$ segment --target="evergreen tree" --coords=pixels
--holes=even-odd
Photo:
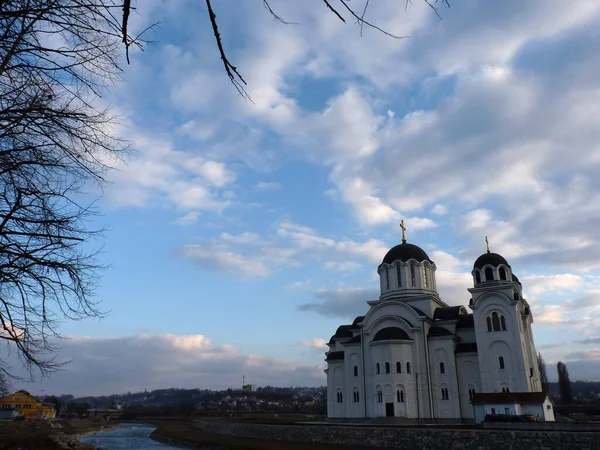
[[[572,402],[573,396],[571,384],[567,368],[564,363],[559,361],[557,365],[558,377],[558,381],[561,403],[564,404],[568,404]]]
[[[545,362],[540,352],[538,352],[537,359],[540,376],[541,389],[544,393],[548,394],[549,392],[549,386],[548,379],[546,371],[546,367]]]

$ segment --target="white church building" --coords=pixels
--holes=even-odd
[[[406,242],[403,223],[403,242],[388,251],[378,269],[381,295],[378,300],[368,301],[369,308],[366,315],[357,317],[352,324],[340,326],[328,342],[329,350],[326,354],[327,370],[327,413],[329,418],[368,418],[390,416],[414,419],[475,419],[478,423],[487,414],[510,414],[532,411],[546,420],[554,420],[552,405],[542,391],[531,325],[533,320],[529,305],[523,297],[521,284],[504,257],[488,250],[476,260],[472,272],[474,287],[469,289],[471,297],[468,303],[472,313],[462,306],[448,306],[440,297],[436,289],[436,265],[420,247]]]

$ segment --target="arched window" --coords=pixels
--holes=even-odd
[[[403,390],[397,390],[397,402],[404,402],[404,394]]]
[[[501,369],[505,369],[505,364],[504,359],[501,355],[498,359],[499,367]]]
[[[487,320],[487,328],[490,333],[492,330],[492,322],[490,317],[488,315]]]
[[[353,393],[353,402],[358,403],[360,401],[359,397],[359,393],[356,389]]]
[[[475,273],[476,282],[477,284],[481,283],[481,276],[479,270],[476,270]]]
[[[504,267],[500,267],[499,270],[499,276],[500,280],[507,280],[507,276],[506,271]]]
[[[410,265],[411,279],[411,284],[412,286],[416,286],[416,281],[414,264],[411,263]]]
[[[389,290],[390,288],[389,277],[389,273],[388,268],[385,269],[386,285],[386,289]]]
[[[406,371],[409,375],[411,372],[411,366],[410,362],[407,362],[406,365]]]
[[[343,396],[341,391],[338,391],[337,394],[337,401],[338,403],[342,403],[343,401]]]
[[[492,314],[492,318],[493,330],[496,331],[500,331],[501,329],[500,321],[499,316],[497,312],[493,312]]]
[[[500,318],[501,325],[501,329],[504,331],[506,330],[506,326],[505,319],[503,315],[501,315]]]
[[[470,400],[473,400],[475,392],[476,392],[474,388],[470,388],[468,389],[469,395]]]
[[[383,394],[381,390],[378,390],[377,393],[377,397],[378,403],[382,403],[383,401]]]
[[[441,388],[442,400],[447,400],[449,399],[448,390],[447,388]]]
[[[397,361],[399,362],[396,362],[396,372],[398,373],[402,373],[402,367],[401,362]]]
[[[424,265],[423,268],[423,287],[427,288],[428,287],[427,270],[427,269]]]
[[[354,366],[353,371],[355,377],[358,376],[358,366]]]
[[[445,366],[443,362],[440,362],[440,374],[445,374]]]
[[[485,269],[485,277],[486,281],[490,281],[494,279],[493,272],[492,268],[489,267]]]
[[[380,374],[380,364],[378,363],[376,363],[376,374]]]
[[[388,374],[391,372],[390,365],[389,361],[388,363],[387,361],[385,364],[385,373]]]
[[[398,287],[401,287],[402,285],[401,268],[400,264],[397,264],[396,267],[397,275],[397,279]]]

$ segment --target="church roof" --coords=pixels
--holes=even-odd
[[[451,336],[453,335],[453,333],[445,328],[437,326],[432,326],[429,331],[429,332],[428,336],[432,337]]]
[[[425,261],[434,262],[430,259],[425,251],[416,245],[404,242],[401,244],[397,245],[388,251],[383,260],[381,264],[385,263],[390,264],[394,262],[399,260],[403,262],[406,262],[411,259],[415,259],[419,262]]]
[[[406,305],[410,306],[418,315],[423,317],[427,317],[427,315],[421,310],[415,307],[414,306],[407,303]]]
[[[363,321],[365,316],[359,316],[355,318],[352,324],[353,326],[357,326],[357,324]]]
[[[346,342],[344,342],[344,345],[361,343],[361,335],[359,334],[357,334],[350,340]]]
[[[476,353],[477,351],[477,343],[460,343],[456,346],[455,350],[455,354],[458,353]]]
[[[398,327],[389,327],[382,329],[376,333],[372,341],[374,342],[378,341],[391,340],[412,340],[404,330]]]
[[[542,403],[546,400],[547,396],[544,392],[497,392],[493,393],[474,393],[471,403],[475,404],[488,403],[517,403],[521,404],[526,403]]]
[[[353,336],[351,331],[352,325],[343,325],[339,327],[338,328],[334,336],[336,338],[350,338]]]
[[[467,314],[459,316],[457,325],[457,329],[462,328],[474,328],[474,321],[473,314]]]
[[[344,360],[344,351],[335,351],[333,352],[329,352],[326,357],[326,361],[343,360]]]
[[[511,274],[512,276],[512,281],[517,282],[520,286],[521,284],[521,283],[517,276],[513,274]]]
[[[463,311],[462,306],[453,306],[451,307],[445,307],[447,308],[438,307],[434,312],[434,318],[433,316],[434,321],[441,320],[439,321],[454,320],[458,320],[460,315]]]
[[[474,268],[481,269],[486,265],[491,264],[494,268],[502,264],[510,268],[510,266],[504,257],[496,253],[486,252],[477,258],[474,264]]]

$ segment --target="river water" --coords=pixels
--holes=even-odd
[[[80,441],[93,445],[102,450],[181,450],[180,448],[169,446],[156,442],[149,438],[150,435],[155,428],[154,426],[139,424],[127,424],[127,428],[120,428],[80,438]]]

